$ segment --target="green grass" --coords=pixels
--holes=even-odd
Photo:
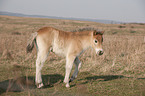
[[[42,74],[43,81],[46,86],[42,89],[37,89],[34,85],[34,88],[27,90],[27,89],[23,91],[23,90],[19,92],[5,92],[5,90],[1,91],[1,95],[7,95],[14,96],[12,95],[20,96],[29,95],[29,94],[32,96],[41,96],[39,95],[46,96],[52,96],[50,95],[59,96],[75,96],[73,95],[80,96],[82,95],[87,96],[100,96],[104,95],[119,96],[136,96],[140,95],[143,96],[144,92],[145,92],[144,87],[145,82],[144,80],[145,78],[128,77],[124,75],[111,75],[107,74],[101,75],[102,74],[92,75],[95,74],[90,72],[84,71],[86,72],[80,72],[77,79],[70,83],[71,88],[65,88],[65,84],[63,84],[64,73],[63,72],[64,70],[61,71],[60,69],[50,68],[44,68],[42,72],[43,76]],[[34,80],[35,76],[34,78],[35,69],[30,68],[29,70],[31,69],[28,74],[29,74],[28,76],[29,80]],[[4,72],[2,73],[1,71],[1,76],[5,78],[10,77],[12,78],[12,74]],[[6,81],[1,78],[1,80],[0,84]],[[4,68],[0,71],[8,70],[5,68]],[[8,76],[6,77],[2,76],[2,74],[4,74]],[[54,71],[59,70],[60,72],[58,73]],[[25,76],[24,73],[23,75]],[[97,68],[96,70],[98,70]]]

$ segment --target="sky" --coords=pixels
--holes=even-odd
[[[21,13],[29,15],[44,15],[49,16],[68,17],[80,18],[91,19],[112,20],[117,21],[126,22],[130,22],[145,23],[145,0],[0,0],[0,11],[5,11],[10,12]]]

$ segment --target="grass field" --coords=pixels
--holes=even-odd
[[[64,20],[35,18],[0,16],[0,96],[23,96],[27,95],[32,96],[145,96],[145,24],[104,24],[92,22],[82,21]],[[97,29],[105,30],[103,46],[105,53],[101,56],[96,56],[93,50],[89,49],[86,51],[79,57],[82,63],[82,66],[78,75],[77,79],[70,83],[71,88],[65,88],[65,84],[63,84],[64,75],[65,71],[65,58],[59,57],[52,53],[51,52],[43,68],[42,73],[42,78],[44,82],[45,86],[43,89],[37,89],[34,83],[35,73],[36,47],[31,54],[27,54],[26,51],[27,40],[29,36],[40,28],[45,26],[49,26],[57,28],[66,31],[71,31],[76,30],[82,28],[93,28]],[[72,70],[74,72],[74,66]]]

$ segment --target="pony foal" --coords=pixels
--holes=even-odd
[[[27,53],[31,52],[34,46],[34,42],[36,44],[37,50],[36,70],[36,77],[35,81],[37,85],[38,88],[41,88],[43,85],[41,75],[41,70],[45,61],[47,58],[50,51],[52,51],[56,54],[63,56],[66,58],[66,70],[65,74],[64,83],[66,83],[66,87],[70,87],[69,84],[69,82],[74,80],[77,76],[80,66],[81,68],[81,63],[78,57],[80,54],[88,48],[90,47],[94,49],[97,55],[102,55],[103,53],[102,44],[103,40],[103,36],[102,36],[104,32],[102,31],[95,31],[97,30],[91,31],[73,32],[66,32],[50,27],[44,27],[40,29],[37,32],[33,33],[29,40],[26,50],[27,50]],[[74,62],[75,66],[75,70],[69,81],[69,79],[70,73]]]

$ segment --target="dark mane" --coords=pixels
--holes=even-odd
[[[99,30],[94,28],[89,27],[87,28],[82,28],[73,30],[70,32],[77,32],[86,31],[90,31]]]
[[[80,31],[82,36],[82,33],[87,34],[88,34],[89,31],[94,31],[94,35],[101,34],[99,35],[103,35],[104,32],[101,30],[94,28],[89,27],[87,28],[83,28],[77,29],[70,31],[73,32],[78,33],[79,32],[80,34]]]

